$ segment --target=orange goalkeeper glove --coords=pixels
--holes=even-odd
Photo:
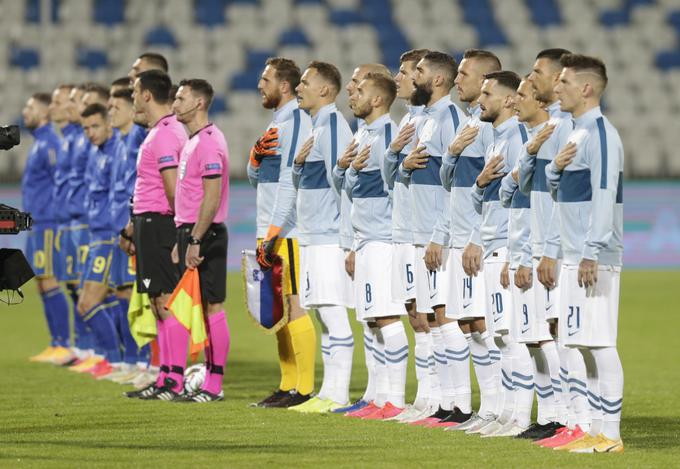
[[[281,228],[273,225],[270,225],[268,232],[262,243],[260,245],[257,250],[257,261],[263,270],[267,270],[271,268],[273,263],[274,252],[275,244],[278,238]]]
[[[259,167],[261,161],[264,157],[276,155],[276,149],[278,146],[278,129],[274,127],[269,129],[259,138],[251,149],[250,154],[250,162],[252,166]]]

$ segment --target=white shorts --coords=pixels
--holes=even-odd
[[[300,246],[300,287],[302,291],[300,301],[302,308],[312,308],[324,305],[329,305],[351,307],[351,302],[353,295],[351,288],[351,280],[345,270],[345,252],[337,245],[314,245],[312,246]]]
[[[560,283],[561,269],[562,261],[558,259],[556,266],[556,286],[550,290],[546,289],[538,280],[538,276],[537,269],[540,259],[533,258],[533,272],[536,308],[545,310],[545,314],[546,320],[550,322],[558,319],[559,313]]]
[[[621,267],[617,266],[603,265],[598,266],[598,281],[594,287],[586,289],[578,286],[578,265],[563,265],[561,270],[562,296],[560,303],[559,336],[567,346],[576,347],[616,347],[617,335]]]
[[[510,269],[510,285],[513,312],[512,317],[512,328],[511,335],[516,342],[523,343],[537,343],[542,341],[551,340],[548,323],[545,314],[545,310],[537,306],[536,298],[539,297],[545,298],[547,291],[543,285],[538,282],[535,272],[533,275],[533,285],[528,289],[524,290],[515,286],[514,281],[514,276],[517,269]]]
[[[455,320],[461,320],[481,318],[485,318],[486,304],[484,286],[484,275],[482,270],[476,277],[469,276],[463,271],[462,258],[464,249],[451,247],[447,269],[450,273],[450,282],[447,294],[446,309],[446,317]]]
[[[415,299],[416,295],[415,286],[415,245],[404,243],[392,244],[393,256],[393,263],[391,272],[392,278],[392,290],[391,294],[393,302],[406,303]]]
[[[415,272],[416,294],[416,308],[419,313],[432,313],[435,306],[444,306],[446,303],[446,295],[450,283],[449,272],[447,268],[449,253],[449,248],[442,249],[442,266],[436,271],[429,271],[426,266],[424,259],[426,247],[419,246],[415,246]]]
[[[406,315],[404,304],[391,301],[391,275],[385,275],[392,270],[392,245],[387,243],[374,241],[366,244],[356,252],[355,265],[355,299],[357,319],[363,321],[387,316]]]
[[[500,275],[507,260],[507,248],[500,248],[484,259],[484,276],[486,299],[486,328],[494,333],[502,334],[509,333],[510,329],[512,312],[510,291],[502,287],[500,280]]]

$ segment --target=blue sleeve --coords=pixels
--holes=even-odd
[[[502,207],[506,208],[510,208],[515,191],[518,189],[518,185],[513,178],[511,171],[502,178],[500,187],[499,192],[499,197]]]
[[[385,180],[390,190],[394,189],[394,185],[396,178],[397,173],[399,166],[399,154],[392,152],[390,148],[388,147],[385,152],[384,158],[385,176]]]
[[[547,165],[545,169],[547,185],[551,195],[554,201],[557,201],[557,193],[559,186],[561,178],[562,172],[558,170],[553,159],[553,161]]]
[[[474,209],[477,213],[481,215],[482,213],[483,198],[485,189],[478,186],[476,181],[471,188],[471,197]]]
[[[598,126],[598,136],[591,135],[587,144],[587,148],[590,171],[592,194],[592,207],[586,234],[583,258],[597,261],[599,252],[607,246],[614,232],[614,219],[619,173],[623,159],[623,150],[621,142],[617,135],[607,131],[603,118],[599,118],[597,122]]]
[[[450,155],[447,151],[442,158],[442,165],[440,169],[440,177],[442,185],[447,192],[450,192],[453,185],[453,178],[455,167],[458,161],[459,157]]]
[[[526,149],[526,145],[524,145],[519,158],[519,188],[523,194],[529,195],[532,189],[534,172],[536,167],[536,161],[537,155],[529,155]]]

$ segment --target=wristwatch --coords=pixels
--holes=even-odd
[[[194,236],[190,236],[188,242],[189,245],[200,245],[202,240],[200,239],[195,238]]]

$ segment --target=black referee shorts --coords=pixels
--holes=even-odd
[[[176,240],[176,229],[173,216],[154,213],[145,213],[133,216],[134,240],[136,251],[136,280],[138,292],[148,293],[152,298],[164,293],[169,294],[173,292],[179,280],[179,268],[172,262],[171,253]]]
[[[204,303],[223,303],[226,298],[226,286],[228,234],[225,224],[212,224],[204,235],[198,254],[204,258],[198,268],[202,299]],[[182,224],[177,231],[177,241],[180,266],[180,273],[183,274],[186,268],[185,260],[188,243],[194,224]]]

